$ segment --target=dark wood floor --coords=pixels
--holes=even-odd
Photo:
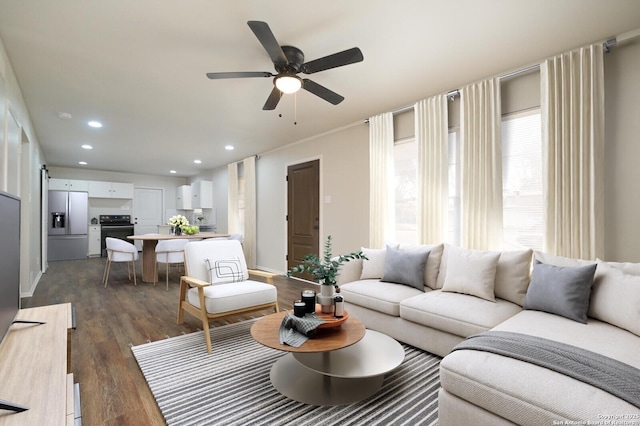
[[[175,267],[170,271],[170,291],[166,291],[163,271],[157,286],[139,281],[136,287],[128,278],[125,264],[113,264],[109,285],[106,290],[101,283],[105,260],[100,257],[84,260],[50,262],[49,268],[40,281],[33,297],[21,299],[23,308],[70,302],[76,309],[77,328],[72,334],[72,347],[71,368],[76,382],[80,383],[83,424],[88,426],[99,425],[163,425],[164,420],[130,350],[130,345],[137,345],[199,330],[202,326],[194,317],[185,313],[185,322],[179,326],[176,322],[180,271]],[[304,288],[313,288],[314,285],[278,276],[276,283],[280,308],[288,309]],[[214,326],[250,318],[238,316],[224,321],[216,321],[209,323]],[[142,279],[138,262],[138,280]],[[258,311],[253,317],[263,315]]]

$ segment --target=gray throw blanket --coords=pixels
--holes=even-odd
[[[315,334],[317,327],[326,322],[313,314],[308,314],[303,317],[297,317],[290,313],[283,318],[279,332],[280,343],[295,347],[299,347]]]
[[[549,369],[601,389],[635,406],[640,408],[640,370],[617,360],[577,347],[546,339],[518,333],[494,331],[471,336],[456,346],[453,351],[465,349],[484,351],[509,357]]]

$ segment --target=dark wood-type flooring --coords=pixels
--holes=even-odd
[[[75,381],[80,383],[82,418],[83,425],[89,426],[100,425],[163,425],[164,420],[130,349],[130,345],[137,345],[200,330],[202,325],[192,316],[185,312],[185,322],[181,325],[176,324],[180,270],[176,267],[171,267],[169,288],[166,292],[163,267],[157,285],[141,282],[141,262],[137,264],[138,285],[134,286],[127,276],[126,263],[113,264],[108,287],[104,288],[101,281],[105,263],[105,258],[92,258],[84,260],[50,262],[48,270],[41,278],[33,297],[21,299],[23,308],[70,302],[75,307],[77,328],[72,334],[71,368]],[[290,309],[293,300],[300,298],[300,290],[315,287],[311,284],[278,276],[276,280],[280,309]],[[263,315],[269,311],[210,322],[211,327]],[[44,346],[36,350],[47,351]]]

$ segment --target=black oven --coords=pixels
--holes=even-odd
[[[134,234],[134,226],[131,222],[131,215],[100,215],[99,219],[101,227],[101,249],[102,257],[106,257],[106,237],[118,238],[130,242],[126,237]]]

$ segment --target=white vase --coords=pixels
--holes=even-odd
[[[322,284],[321,287],[321,295],[333,298],[334,294],[334,286],[332,285],[326,285]]]
[[[321,284],[321,290],[320,295],[317,296],[318,302],[321,306],[321,313],[333,313],[333,309],[334,285],[327,285]]]

